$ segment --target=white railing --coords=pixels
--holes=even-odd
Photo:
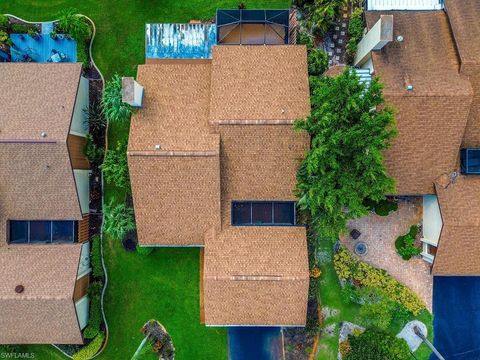
[[[442,10],[444,7],[444,0],[367,0],[367,10],[371,11],[375,11],[402,10]]]

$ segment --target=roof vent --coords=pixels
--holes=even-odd
[[[15,287],[15,291],[18,295],[19,294],[23,293],[24,289],[24,286],[22,285],[18,285]]]
[[[404,37],[402,35],[398,35],[396,38],[396,40],[398,43],[402,43],[404,41]]]
[[[160,144],[156,144],[155,146],[155,150],[160,150],[161,148]]]
[[[406,90],[409,91],[413,91],[413,85],[409,84],[407,85],[406,86]]]
[[[45,132],[41,132],[41,136],[42,138],[46,138],[47,137],[47,133]]]

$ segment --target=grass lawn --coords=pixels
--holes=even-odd
[[[199,324],[199,249],[158,249],[148,257],[125,253],[119,243],[107,240],[105,253],[110,279],[106,302],[107,317],[110,327],[110,338],[107,350],[97,359],[129,359],[141,340],[140,327],[147,320],[153,317],[163,323],[172,336],[179,360],[188,359],[226,359],[227,345],[225,328],[207,328]],[[205,19],[213,17],[217,8],[237,8],[239,0],[146,0],[142,1],[126,0],[9,0],[0,2],[0,12],[13,14],[31,21],[44,21],[53,20],[60,9],[73,7],[93,20],[98,28],[92,55],[107,80],[116,72],[123,75],[136,75],[136,65],[144,63],[144,27],[147,22],[186,22],[192,19]],[[35,359],[55,360],[63,358],[50,345],[22,347],[22,351],[35,352]],[[287,0],[244,0],[247,8],[288,8],[291,2]],[[109,126],[109,148],[114,147],[118,141],[126,141],[128,137],[128,124]],[[123,191],[107,185],[105,189],[106,201],[123,201],[125,195]]]
[[[327,242],[323,241],[320,246],[321,257],[320,268],[322,273],[320,279],[320,295],[322,307],[326,307],[338,310],[338,314],[330,317],[325,320],[323,326],[336,324],[336,331],[335,336],[321,336],[319,343],[319,351],[317,359],[335,359],[338,351],[338,334],[340,321],[349,321],[361,325],[359,318],[360,305],[345,302],[342,298],[341,287],[334,269],[332,260],[333,252],[332,246]],[[432,341],[433,337],[432,316],[428,311],[424,311],[416,317],[412,316],[410,320],[417,319],[425,323],[428,329],[428,338]],[[426,345],[422,344],[419,349],[414,354],[418,360],[428,360],[430,355],[430,350]],[[388,330],[394,334],[398,334],[405,324],[394,318]]]

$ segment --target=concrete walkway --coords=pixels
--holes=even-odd
[[[353,252],[354,244],[358,241],[362,241],[366,243],[368,247],[368,251],[366,255],[359,257],[364,261],[375,267],[384,269],[391,275],[414,291],[424,302],[428,310],[432,312],[432,298],[433,278],[430,273],[430,265],[419,257],[413,258],[408,261],[403,260],[396,252],[394,243],[398,236],[402,235],[407,233],[412,224],[420,223],[422,218],[422,203],[420,198],[415,200],[401,201],[397,211],[392,213],[388,216],[384,217],[372,214],[363,218],[350,221],[348,225],[349,229],[358,229],[361,233],[360,237],[356,242],[348,235],[342,238],[342,242]]]

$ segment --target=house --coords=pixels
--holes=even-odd
[[[192,246],[202,248],[201,317],[206,326],[261,325],[305,326],[306,318],[309,275],[305,228],[297,224],[294,192],[297,168],[309,146],[308,134],[293,132],[293,120],[306,117],[310,112],[306,52],[305,46],[288,45],[288,12],[277,12],[232,10],[229,14],[238,20],[230,29],[231,33],[222,33],[222,24],[147,24],[147,63],[138,67],[137,82],[125,81],[136,86],[139,94],[143,93],[142,107],[132,116],[128,149],[128,159],[139,242],[140,246]],[[283,21],[281,41],[272,35],[265,21],[270,16]],[[244,26],[249,29],[238,39],[235,26]],[[249,17],[257,20],[246,23],[240,21]],[[219,9],[217,23],[223,18]],[[229,45],[221,44],[227,37]]]
[[[422,2],[401,2],[373,0],[369,2],[366,18],[368,31],[360,43],[355,65],[380,77],[383,83],[386,102],[397,109],[396,118],[399,134],[386,154],[386,165],[388,173],[396,180],[397,196],[423,196],[423,258],[432,264],[432,275],[480,275],[480,247],[476,230],[479,225],[480,209],[479,187],[480,129],[480,42],[470,40],[479,38],[480,30],[477,20],[480,15],[480,2],[473,0],[458,1],[452,0],[426,0]]]
[[[88,81],[81,76],[81,64],[1,63],[0,69],[0,201],[0,287],[0,344],[79,344],[83,342],[81,331],[88,322],[88,300],[86,292],[89,282],[90,271],[88,234],[89,192],[89,164],[82,152],[86,134],[83,109],[89,104]]]

